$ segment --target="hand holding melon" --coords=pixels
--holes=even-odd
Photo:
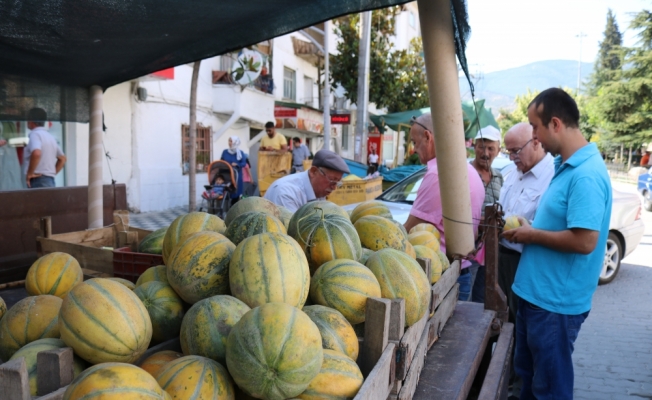
[[[515,215],[511,215],[505,219],[505,224],[503,228],[503,232],[518,228],[522,226],[521,222],[519,220],[519,216]]]

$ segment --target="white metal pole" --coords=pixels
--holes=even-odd
[[[196,211],[196,139],[197,135],[196,122],[196,114],[197,92],[198,77],[201,61],[202,60],[194,62],[191,81],[191,85],[189,105],[189,171],[188,175],[189,179],[189,208],[188,212]]]
[[[362,147],[366,133],[367,125],[368,103],[369,62],[370,54],[371,18],[371,11],[361,12],[361,28],[362,32],[359,49],[358,79],[356,129],[354,148],[354,159],[358,162],[363,162],[363,152]]]
[[[452,256],[465,256],[474,250],[474,244],[470,192],[468,181],[466,154],[462,112],[457,69],[450,0],[418,0],[419,12],[431,110],[433,122],[437,162],[444,220],[447,255]]]
[[[330,149],[331,128],[330,113],[330,96],[331,92],[330,81],[329,58],[329,43],[330,21],[324,21],[324,78],[323,93],[323,108],[324,124],[323,128],[324,138],[324,146],[326,149]]]
[[[89,94],[90,100],[89,142],[88,202],[88,229],[103,228],[103,92],[101,87],[95,85],[90,88]]]

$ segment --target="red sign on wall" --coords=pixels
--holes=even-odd
[[[174,67],[155,72],[150,75],[152,75],[159,78],[166,79],[174,79]]]
[[[275,106],[274,109],[274,114],[275,118],[280,118],[297,117],[297,109],[295,108],[285,107],[279,106]]]
[[[351,122],[351,115],[349,114],[331,114],[331,124],[350,124]]]

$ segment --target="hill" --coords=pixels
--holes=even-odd
[[[519,67],[489,73],[474,78],[475,95],[476,99],[486,99],[485,106],[491,109],[495,116],[501,107],[509,109],[513,107],[516,95],[524,94],[529,90],[543,90],[550,87],[564,87],[575,88],[577,84],[578,62],[570,60],[547,60],[529,64]],[[468,83],[464,76],[460,81],[460,89],[463,100],[470,100],[470,92]],[[592,72],[593,64],[584,62],[582,66],[582,81],[584,82]]]

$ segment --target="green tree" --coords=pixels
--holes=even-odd
[[[588,86],[588,93],[595,95],[600,86],[606,82],[613,80],[621,69],[622,63],[622,35],[617,24],[615,16],[610,8],[607,14],[607,19],[605,29],[603,33],[603,40],[600,42],[598,55],[594,67],[594,71],[591,76]]]
[[[370,52],[369,101],[375,103],[378,108],[386,107],[390,113],[425,107],[429,105],[421,39],[413,40],[407,50],[396,50],[390,40],[395,30],[395,19],[401,8],[397,6],[372,11],[372,22]],[[331,55],[330,75],[334,85],[339,83],[346,91],[346,97],[353,102],[357,102],[358,62],[360,35],[360,14],[353,14],[335,20],[335,32],[340,40],[337,46],[338,55]]]

